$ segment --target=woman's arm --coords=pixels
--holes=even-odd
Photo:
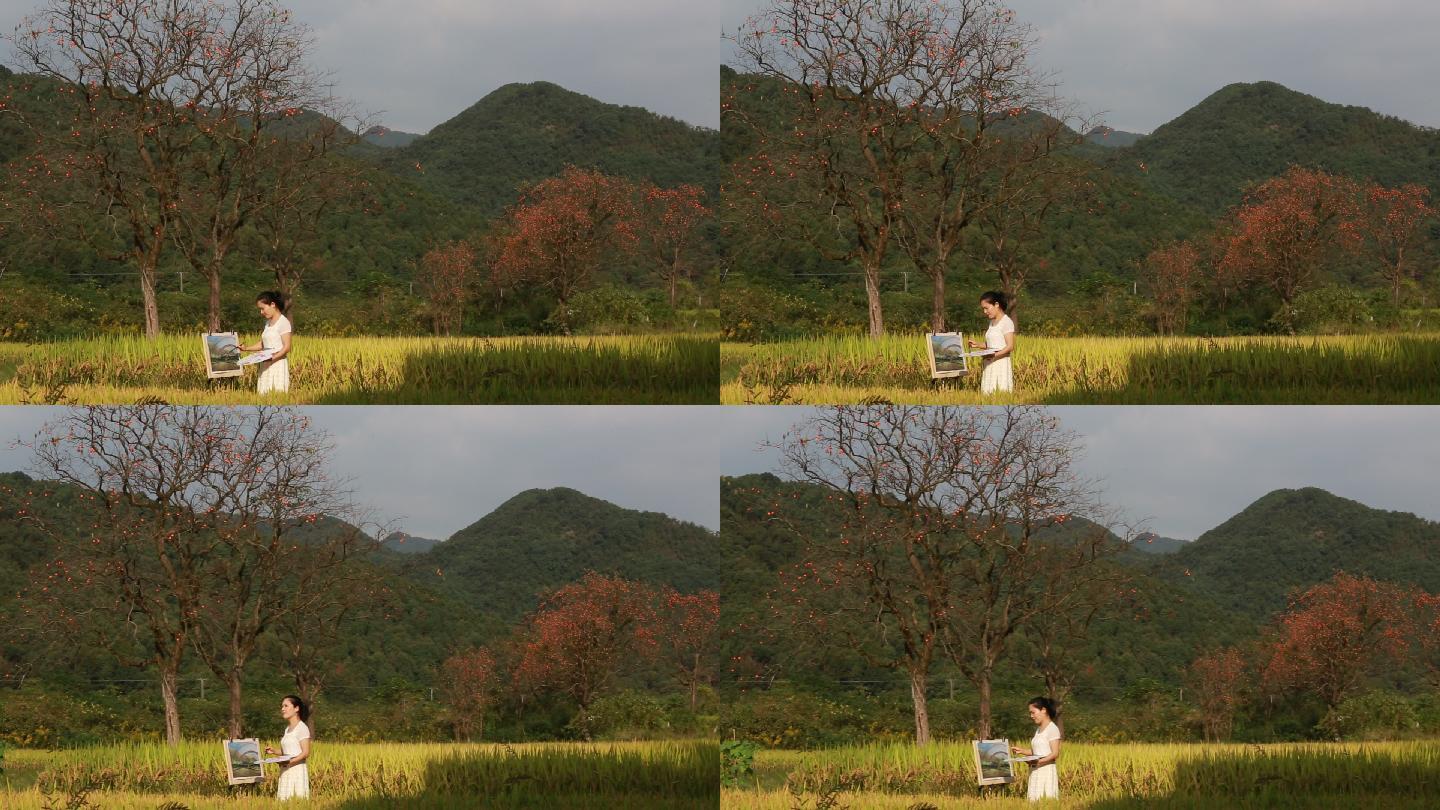
[[[1051,741],[1051,754],[1038,760],[1033,763],[1033,767],[1038,768],[1055,763],[1059,758],[1061,747],[1061,739],[1056,739]]]
[[[292,345],[292,337],[291,333],[287,332],[281,334],[282,347],[270,358],[272,362],[280,359],[286,356],[290,350]]]

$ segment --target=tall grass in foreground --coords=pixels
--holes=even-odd
[[[596,744],[461,745],[457,744],[318,744],[310,768],[311,792],[325,799],[402,802],[439,801],[452,797],[524,803],[530,796],[569,795],[589,797],[598,806],[632,806],[646,806],[646,800],[709,801],[712,808],[718,791],[719,755],[715,742],[691,741]],[[128,794],[155,798],[181,795],[198,797],[263,796],[272,794],[277,771],[267,765],[267,781],[255,787],[230,788],[227,783],[220,742],[187,742],[174,751],[159,743],[120,744],[54,752],[19,751],[19,767],[34,769],[34,784],[26,787],[31,794],[69,795],[86,785],[98,794]],[[11,807],[10,799],[0,792],[0,806]]]
[[[1395,743],[1245,745],[1147,744],[1097,745],[1067,742],[1059,765],[1062,797],[1076,806],[1107,807],[1175,806],[1226,807],[1268,796],[1278,807],[1355,806],[1362,800],[1382,798],[1381,806],[1432,806],[1440,796],[1440,741]],[[1009,786],[981,789],[975,783],[973,757],[969,743],[940,743],[921,748],[901,742],[806,752],[769,751],[756,756],[754,790],[726,791],[726,808],[776,808],[779,797],[789,797],[788,785],[805,795],[818,796],[842,786],[840,796],[855,807],[888,807],[889,797],[904,797],[899,807],[944,796],[950,802],[1024,796],[1024,767],[1016,767],[1020,780]],[[941,806],[971,806],[966,802]]]
[[[322,404],[397,403],[714,403],[718,365],[717,340],[713,337],[688,335],[480,338],[330,338],[300,336],[291,355],[291,393],[275,400]],[[113,337],[28,345],[0,345],[0,403],[53,400],[93,403],[125,403],[152,397],[175,403],[240,404],[258,402],[254,368],[237,378],[207,380],[199,335],[169,335],[152,342],[139,337]]]
[[[1021,334],[1014,359],[1016,394],[995,401],[1066,403],[1283,403],[1440,402],[1440,334],[1297,337],[1170,338],[1150,337],[1032,338]],[[980,403],[978,366],[965,378],[931,383],[923,335],[888,335],[879,339],[846,336],[751,345],[721,345],[722,401],[728,404],[793,402],[835,404],[877,396],[897,402]]]

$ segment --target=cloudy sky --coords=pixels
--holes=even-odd
[[[1435,407],[1204,406],[1076,407],[1053,408],[1065,427],[1081,435],[1085,449],[1082,467],[1087,474],[1104,479],[1110,505],[1120,508],[1129,520],[1147,520],[1146,528],[1166,536],[1190,540],[1227,519],[1272,489],[1316,486],[1376,508],[1409,512],[1440,521],[1440,501],[1434,497],[1436,472],[1440,467],[1440,414]],[[768,437],[777,440],[804,415],[796,408],[727,408],[716,424],[722,476],[775,470],[777,455],[755,446]]]
[[[719,518],[717,465],[720,438],[712,428],[719,407],[576,406],[392,407],[305,407],[314,424],[334,439],[333,474],[351,479],[358,501],[375,509],[377,519],[394,521],[400,529],[417,536],[443,539],[477,520],[520,491],[531,488],[569,487],[627,508],[660,512],[716,530]],[[32,438],[45,422],[59,415],[60,409],[33,407],[0,407],[0,471],[30,471],[30,451],[12,446],[17,438]]]
[[[718,44],[719,8],[713,0],[425,0],[279,0],[315,32],[315,66],[333,73],[339,93],[395,130],[425,133],[506,83],[545,80],[610,103],[639,106],[698,125],[718,127]],[[23,17],[41,5],[40,0],[0,0],[0,31],[9,34]],[[8,47],[0,47],[0,60],[12,64]]]
[[[1429,0],[1043,0],[1010,0],[1009,6],[1039,34],[1036,65],[1058,74],[1061,92],[1118,129],[1149,133],[1229,83],[1271,80],[1331,102],[1363,106],[1426,126],[1440,127],[1440,95],[1432,91],[1433,76],[1440,75],[1440,51],[1433,43],[1440,26],[1440,4]],[[722,28],[730,34],[763,4],[757,0],[716,0],[723,8]]]

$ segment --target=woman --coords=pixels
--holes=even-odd
[[[309,709],[298,696],[288,695],[281,702],[281,716],[288,722],[288,728],[281,740],[281,753],[290,759],[280,764],[281,772],[277,788],[277,800],[294,798],[310,798],[307,761],[311,751],[311,734],[305,722],[309,716]],[[277,753],[273,748],[266,746],[265,753],[274,757]]]
[[[985,343],[969,341],[970,348],[996,350],[986,358],[981,380],[981,389],[984,394],[1013,391],[1013,376],[1011,358],[1015,345],[1015,325],[1006,312],[1007,308],[1006,296],[1002,292],[988,291],[981,296],[981,310],[991,323],[985,334]]]
[[[285,305],[283,296],[279,292],[267,291],[261,293],[256,299],[257,309],[267,324],[262,332],[261,341],[256,344],[238,347],[243,351],[253,352],[265,350],[271,352],[270,359],[260,364],[257,388],[259,394],[273,392],[288,392],[289,384],[288,355],[292,346],[292,326],[284,314]]]
[[[1037,756],[1036,760],[1030,763],[1032,770],[1029,778],[1027,797],[1031,802],[1049,798],[1059,798],[1058,770],[1056,766],[1060,753],[1062,735],[1058,724],[1058,709],[1052,699],[1044,697],[1036,697],[1029,702],[1029,713],[1038,730],[1032,739],[1032,749],[1014,747],[1014,751],[1022,756]]]

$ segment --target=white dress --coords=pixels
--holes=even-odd
[[[1059,798],[1059,786],[1057,765],[1053,763],[1032,770],[1028,782],[1027,800],[1034,801],[1049,798]],[[1032,740],[1032,754],[1043,758],[1053,753],[1052,742],[1061,740],[1061,733],[1053,720],[1037,731]]]
[[[258,393],[263,394],[271,392],[288,392],[289,388],[288,356],[279,360],[261,363],[258,378]],[[284,315],[280,315],[274,323],[268,323],[262,332],[261,339],[262,347],[267,350],[278,350],[283,348],[282,334],[292,333],[291,324]]]
[[[278,782],[276,799],[283,800],[294,798],[309,798],[308,761],[282,769]],[[310,739],[311,735],[307,725],[303,722],[299,722],[293,728],[288,728],[281,740],[281,752],[286,755],[297,756],[302,753],[301,740]]]
[[[986,364],[981,377],[981,391],[985,394],[1013,391],[1013,377],[1011,357],[1007,356],[998,360],[993,360]],[[991,349],[1002,350],[1006,347],[1005,333],[1015,333],[1015,325],[1008,315],[1003,316],[989,327],[985,333],[986,346]]]

